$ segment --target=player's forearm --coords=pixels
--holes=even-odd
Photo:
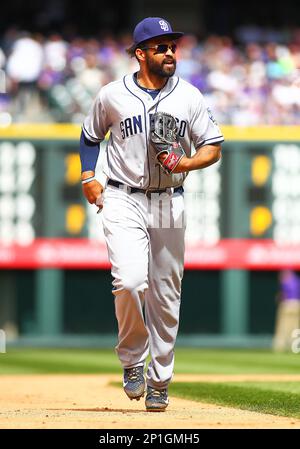
[[[99,147],[99,143],[92,142],[88,140],[82,130],[80,139],[79,152],[81,164],[82,180],[86,179],[89,177],[94,176],[100,148]]]
[[[190,158],[186,156],[183,157],[174,171],[174,173],[188,172],[194,170],[205,168],[217,162],[221,157],[221,147],[220,143],[215,145],[206,145],[198,149],[194,155]]]

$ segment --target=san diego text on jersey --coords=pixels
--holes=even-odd
[[[123,139],[130,137],[139,133],[142,133],[146,131],[143,126],[143,119],[141,114],[136,116],[128,117],[120,122],[121,135]],[[184,120],[179,120],[179,118],[175,117],[177,123],[177,127],[178,131],[177,133],[179,137],[184,137],[186,132],[187,126],[187,122]],[[150,124],[152,119],[153,114],[149,114],[149,118]]]

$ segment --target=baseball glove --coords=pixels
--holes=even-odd
[[[154,147],[157,153],[156,155],[156,159],[165,173],[170,174],[172,173],[182,158],[186,154],[178,139],[177,132],[176,119],[171,114],[162,112],[155,112],[151,119],[150,136],[150,140]],[[167,156],[164,159],[159,157],[164,154]]]

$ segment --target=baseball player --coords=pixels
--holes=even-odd
[[[118,341],[116,351],[124,370],[123,383],[125,392],[130,399],[140,399],[146,393],[145,405],[147,411],[164,411],[168,405],[168,386],[172,378],[174,363],[174,347],[178,329],[181,289],[184,261],[184,193],[182,184],[189,171],[204,168],[220,160],[223,136],[198,89],[175,75],[177,41],[184,33],[173,31],[169,22],[162,18],[148,17],[136,25],[133,35],[133,45],[126,51],[139,62],[139,70],[101,88],[88,115],[83,123],[80,145],[83,192],[87,200],[102,210],[103,226],[113,278],[113,291],[118,329]],[[99,144],[105,136],[110,131],[103,171],[107,178],[105,190],[95,177],[95,168],[99,152]],[[146,370],[145,363],[150,353],[150,360]]]

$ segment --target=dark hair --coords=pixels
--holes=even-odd
[[[136,57],[136,59],[138,59],[135,54],[136,49],[138,48],[142,49],[142,48],[148,40],[144,40],[146,41],[142,41],[137,44],[132,44],[132,46],[127,49],[126,50],[127,54],[131,57]]]
[[[136,45],[132,45],[132,46],[126,49],[127,54],[132,58],[136,56],[135,53],[136,47],[137,49]]]

